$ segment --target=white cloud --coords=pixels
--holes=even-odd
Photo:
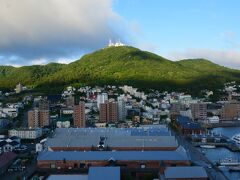
[[[168,58],[176,60],[186,59],[193,58],[202,58],[210,60],[216,63],[227,67],[236,68],[240,68],[240,52],[236,50],[222,50],[204,49],[188,49],[182,52],[174,52],[169,54]]]
[[[35,59],[57,59],[70,56],[78,56],[84,52],[99,48],[107,44],[109,38],[116,39],[120,38],[124,41],[122,37],[126,37],[127,30],[125,28],[124,22],[118,14],[112,10],[112,0],[0,0],[0,56],[5,57],[0,59],[0,64],[4,64],[8,63],[8,59],[12,56],[19,57],[11,64],[28,64]]]

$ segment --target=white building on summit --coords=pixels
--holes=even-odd
[[[114,44],[110,38],[109,42],[108,47],[114,47],[125,46],[125,44],[124,44],[119,40],[116,42]]]

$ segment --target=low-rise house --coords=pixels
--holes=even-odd
[[[8,117],[14,118],[18,116],[18,108],[14,107],[6,107],[4,108],[0,108],[0,117],[5,117],[3,118]]]
[[[214,124],[215,123],[219,123],[220,120],[218,116],[212,116],[214,117],[209,117],[208,119],[208,123]]]
[[[19,148],[21,144],[20,143],[20,139],[14,136],[15,137],[7,138],[2,138],[0,141],[0,153],[7,152],[11,152],[15,150],[17,148]]]
[[[70,126],[70,121],[57,121],[56,123],[56,127],[59,128],[69,128]]]

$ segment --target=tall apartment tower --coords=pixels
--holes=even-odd
[[[126,118],[126,107],[125,109],[126,104],[123,98],[124,97],[118,97],[118,120],[120,121],[124,121]]]
[[[105,103],[101,103],[100,106],[100,117],[99,121],[102,122],[108,123],[111,122],[117,122],[118,120],[118,104],[115,102],[110,102],[106,101]]]
[[[108,102],[108,94],[106,93],[101,93],[103,94],[98,94],[97,97],[97,106],[99,110],[100,108],[100,104],[105,103],[107,100]]]
[[[28,127],[30,128],[34,128],[48,126],[50,125],[50,123],[49,110],[40,110],[39,108],[35,108],[35,109],[28,111]]]
[[[107,121],[107,102],[105,103],[100,103],[99,114],[99,122],[104,123],[108,122]]]
[[[82,100],[80,103],[79,101],[79,104],[74,106],[74,127],[84,127],[86,126],[85,121],[86,121],[85,116],[85,104]]]
[[[195,104],[191,104],[190,107],[192,114],[193,119],[195,119],[206,120],[207,116],[207,104],[205,103],[193,103]]]

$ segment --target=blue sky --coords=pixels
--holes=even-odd
[[[240,1],[236,0],[232,0],[228,1],[224,0],[200,0],[196,1],[190,0],[140,0],[142,1],[134,0],[119,0],[114,2],[114,9],[125,19],[139,27],[139,31],[141,31],[140,36],[138,36],[138,41],[152,44],[153,50],[161,54],[168,55],[174,52],[181,52],[187,49],[201,49],[224,50],[236,50],[240,48],[239,45],[240,41],[239,37],[240,31],[240,23],[238,23],[240,19]]]
[[[130,45],[135,46],[141,49],[151,51],[168,58],[174,60],[189,58],[204,58],[209,59],[216,63],[229,67],[240,68],[240,0],[138,0],[63,0],[59,1],[51,0],[0,0],[0,64],[14,65],[16,66],[36,64],[45,64],[53,61],[63,63],[68,63],[78,59],[84,54],[94,51],[107,45],[109,39],[117,40],[120,39],[124,42]]]

